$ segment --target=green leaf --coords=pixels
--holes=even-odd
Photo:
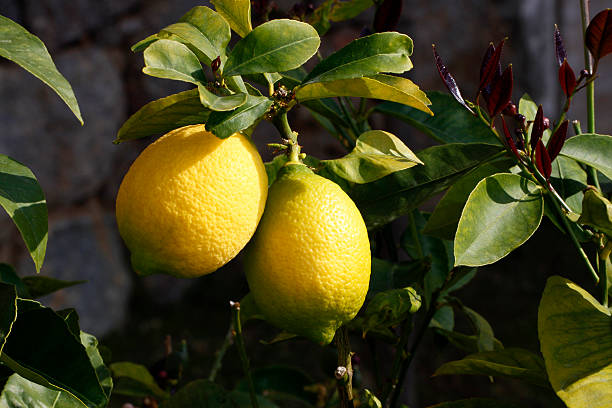
[[[612,178],[612,136],[595,134],[581,134],[567,139],[561,151],[562,155],[569,157],[577,161],[593,167],[602,173],[608,178]]]
[[[91,408],[105,407],[107,403],[107,396],[100,382],[87,352],[78,338],[72,334],[63,318],[47,308],[34,301],[20,301],[18,306],[19,314],[13,326],[0,359],[3,364],[25,378],[36,383],[58,391],[64,391],[81,402],[85,406]]]
[[[17,291],[14,285],[4,283],[0,283],[0,355],[2,352],[17,316]]]
[[[470,194],[481,180],[491,175],[502,172],[506,172],[515,163],[514,160],[505,158],[503,159],[489,162],[477,167],[470,171],[460,178],[449,188],[447,192],[438,203],[423,229],[423,233],[432,236],[444,239],[453,240],[455,235],[461,214]]]
[[[28,289],[11,265],[0,263],[0,282],[16,286],[17,296],[21,298],[30,298],[30,293],[29,295]]]
[[[206,87],[200,84],[198,88],[201,103],[204,107],[213,111],[231,111],[243,105],[247,99],[247,94],[241,93],[224,96],[218,96],[206,89]]]
[[[402,73],[412,68],[412,64],[409,58],[413,49],[413,43],[409,36],[394,32],[387,32],[374,34],[356,39],[338,51],[321,61],[306,77],[303,82],[305,84],[309,83],[330,81],[375,75],[382,72],[397,73]]]
[[[179,42],[171,40],[161,39],[147,47],[144,53],[145,66],[143,70],[144,73],[155,77],[182,81],[197,84],[207,82],[199,60],[195,54],[185,45]]]
[[[314,406],[317,400],[316,395],[311,392],[305,391],[305,387],[312,385],[314,382],[307,374],[297,368],[279,365],[276,365],[252,370],[252,377],[257,395],[263,395],[274,401],[303,401]],[[242,379],[236,386],[235,390],[248,393],[249,389],[246,379]]]
[[[524,94],[521,98],[519,102],[518,111],[525,116],[527,122],[533,122],[537,113],[538,106],[531,98],[528,94]],[[551,133],[551,129],[546,129],[542,137],[542,141],[546,144],[550,137]],[[530,143],[531,134],[533,126],[529,126],[527,138],[526,143]]]
[[[486,398],[471,398],[467,399],[452,401],[445,402],[430,406],[427,408],[517,408],[517,406],[504,401],[502,401]]]
[[[336,81],[310,83],[297,88],[295,96],[300,102],[313,99],[341,96],[360,97],[392,101],[413,107],[428,114],[433,115],[432,111],[428,107],[431,103],[424,92],[420,90],[418,86],[408,79],[389,75],[380,74],[369,77],[345,79],[334,80]]]
[[[308,22],[316,29],[320,36],[323,36],[331,27],[329,18],[332,8],[335,4],[335,0],[325,0],[313,11],[309,18]]]
[[[612,327],[612,314],[610,309],[604,307],[586,291],[570,281],[559,276],[553,276],[548,279],[540,304],[538,315],[538,333],[549,379],[556,393],[569,408],[604,408],[612,405]]]
[[[461,309],[471,321],[474,328],[475,328],[476,332],[477,347],[479,352],[486,351],[492,351],[496,349],[496,341],[492,327],[485,318],[471,308],[461,305]]]
[[[472,115],[449,94],[433,91],[428,91],[425,96],[432,102],[430,107],[433,112],[433,116],[408,106],[395,103],[385,102],[375,107],[375,111],[398,118],[420,130],[440,143],[479,143],[500,144],[499,140],[493,131],[478,118]]]
[[[479,345],[480,335],[470,335],[453,331],[446,330],[442,328],[435,328],[436,332],[443,336],[447,338],[449,342],[459,349],[471,353],[476,353],[481,351]],[[502,343],[497,339],[493,338],[493,350],[501,350],[504,348]]]
[[[320,39],[315,29],[307,23],[287,19],[271,20],[257,27],[235,45],[227,60],[224,70],[224,75],[228,76],[286,71],[298,68],[315,54],[320,44]]]
[[[439,146],[434,146],[417,153],[417,157],[423,162],[425,166],[417,166],[401,171],[393,173],[375,182],[353,186],[350,194],[362,213],[367,226],[371,229],[385,224],[402,215],[407,214],[428,198],[446,189],[462,175],[501,151],[501,146],[497,146],[485,144],[448,144]]]
[[[173,24],[163,29],[161,33],[170,33],[190,44],[204,56],[203,62],[208,65],[217,57],[221,57],[222,63],[225,59],[225,53],[231,37],[230,27],[227,21],[218,13],[207,7],[201,6],[195,6],[181,18],[179,23]]]
[[[161,389],[147,368],[142,365],[129,362],[117,362],[110,365],[110,371],[115,382],[115,386],[113,392],[115,394],[136,397],[154,396],[161,399],[165,399],[169,397],[168,393]]]
[[[148,46],[160,39],[159,34],[153,34],[131,46],[131,51],[136,52],[141,52],[145,50]],[[183,41],[179,39],[175,35],[173,39],[176,41]],[[165,39],[169,39],[171,38],[167,38]]]
[[[244,392],[235,390],[228,393],[228,396],[234,404],[233,407],[238,408],[252,408],[252,404],[250,394],[249,392]],[[279,408],[279,406],[275,404],[267,398],[258,395],[256,397],[259,408]],[[307,406],[310,407],[310,405]]]
[[[35,264],[37,272],[40,271],[45,255],[48,235],[48,214],[44,194],[34,175],[27,167],[5,155],[0,154],[0,204],[12,219],[19,230],[29,252]]]
[[[251,19],[251,8],[250,0],[211,0],[217,11],[230,25],[235,32],[242,37],[244,37],[252,30]]]
[[[272,104],[272,101],[266,97],[260,97],[248,95],[245,103],[235,110],[226,112],[212,112],[206,124],[206,129],[220,138],[226,138],[237,132],[244,130],[254,124],[265,114]]]
[[[369,289],[367,295],[367,299],[378,293],[396,288],[403,288],[414,284],[422,280],[425,274],[429,269],[429,260],[420,260],[397,263],[373,257],[372,258],[372,271],[370,276]]]
[[[0,397],[0,408],[19,408],[26,407],[49,408],[77,408],[84,407],[82,403],[68,393],[45,387],[30,381],[17,374],[13,374],[9,379]],[[112,379],[100,356],[97,345],[97,339],[93,336],[81,331],[80,338],[81,342],[85,348],[92,364],[96,370],[98,377],[108,400],[112,389]],[[105,402],[100,408],[108,406]]]
[[[521,176],[514,174],[501,173],[483,179],[470,194],[459,222],[455,239],[455,265],[479,266],[493,263],[502,258],[521,245],[537,230],[543,216],[544,202],[541,189],[534,183]]]
[[[589,225],[606,234],[608,237],[612,237],[612,203],[607,199],[598,191],[590,187],[584,194],[584,200],[582,206],[582,213],[577,223]]]
[[[42,81],[54,90],[72,111],[82,125],[83,121],[77,101],[73,91],[70,85],[57,69],[43,42],[20,25],[3,16],[0,16],[0,50],[0,56],[8,59],[16,63]]]
[[[368,408],[382,408],[382,404],[375,394],[371,392],[371,391],[367,389],[363,389],[363,392],[360,406],[364,406]]]
[[[446,305],[437,309],[429,325],[430,328],[441,329],[451,332],[454,328],[454,309],[450,306]]]
[[[183,408],[187,407],[210,408],[236,408],[235,403],[229,396],[227,391],[220,386],[207,380],[200,379],[190,382],[173,395],[169,400],[162,404],[162,408]]]
[[[516,378],[541,387],[550,387],[543,360],[540,356],[527,350],[516,348],[503,349],[503,350],[483,352],[469,355],[461,360],[453,361],[444,364],[435,371],[434,376],[455,374],[470,375],[480,375],[498,377]]]
[[[334,22],[339,22],[355,18],[356,17],[363,12],[374,5],[374,0],[346,0],[342,1],[335,2],[330,14],[329,19]]]
[[[86,283],[84,280],[78,281],[66,281],[44,276],[24,276],[22,280],[28,291],[30,298],[38,298],[44,296],[62,289],[81,284]]]
[[[414,153],[398,138],[391,133],[379,130],[371,130],[360,135],[352,152],[340,159],[328,160],[323,161],[328,169],[346,180],[357,183],[368,183],[379,179],[391,173],[409,168],[422,163]]]
[[[126,121],[119,130],[114,143],[118,143],[130,140],[162,134],[166,133],[177,128],[189,125],[205,123],[210,113],[202,106],[199,95],[198,89],[192,89],[150,102],[141,108]]]
[[[411,220],[413,220],[415,225],[407,228],[402,235],[401,240],[401,246],[413,259],[417,259],[421,257],[427,258],[432,266],[425,276],[423,281],[424,295],[427,307],[430,307],[433,298],[432,294],[443,287],[448,275],[454,264],[452,249],[452,242],[443,240],[433,237],[423,235],[422,231],[426,222],[426,215],[422,214],[417,208],[413,212]],[[418,241],[418,245],[414,239],[412,228],[415,228]]]
[[[421,298],[414,288],[410,287],[398,289],[393,289],[378,293],[370,300],[362,317],[355,319],[354,325],[361,328],[364,338],[370,330],[378,332],[387,330],[391,327],[396,326],[406,319],[408,315],[416,313],[421,305]]]
[[[551,183],[557,192],[562,196],[573,211],[579,214],[582,210],[583,191],[587,186],[587,174],[578,163],[574,160],[564,156],[558,156],[552,163]]]

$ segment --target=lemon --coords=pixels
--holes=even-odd
[[[265,211],[256,233],[246,250],[245,261],[245,271],[249,286],[255,302],[267,321],[287,331],[304,336],[318,343],[327,344],[332,340],[336,329],[353,318],[362,306],[368,289],[371,266],[370,246],[366,227],[359,211],[353,202],[337,184],[315,174],[303,164],[289,164],[281,169],[277,179],[270,189]]]
[[[139,274],[166,273],[181,277],[192,278],[213,272],[237,255],[251,238],[263,213],[267,194],[267,177],[264,165],[255,147],[247,137],[238,133],[222,140],[205,130],[204,125],[193,125],[177,129],[163,136],[151,144],[140,154],[124,177],[117,196],[116,214],[119,231],[131,253],[131,260],[134,268]]]

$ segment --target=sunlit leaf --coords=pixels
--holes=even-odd
[[[612,178],[612,136],[595,134],[581,134],[567,139],[562,149],[560,154],[572,158],[577,161],[588,165],[595,168],[609,178]]]
[[[215,7],[216,11],[224,17],[236,33],[242,37],[244,37],[252,30],[251,19],[251,5],[250,0],[212,0],[211,2]]]
[[[144,54],[145,66],[143,69],[143,73],[156,77],[182,81],[197,84],[206,82],[202,67],[198,58],[188,47],[181,43],[176,41],[162,39],[157,41],[145,49]]]

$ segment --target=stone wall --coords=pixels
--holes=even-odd
[[[182,281],[166,277],[136,278],[129,265],[127,254],[119,238],[114,221],[114,200],[118,186],[130,163],[151,140],[129,142],[118,146],[111,143],[124,120],[147,102],[184,89],[181,83],[148,77],[141,73],[142,56],[128,50],[132,44],[176,20],[191,7],[207,3],[188,0],[0,0],[0,14],[12,18],[40,37],[47,45],[60,70],[73,85],[86,124],[81,127],[60,99],[42,83],[10,62],[0,61],[0,151],[31,167],[45,191],[50,212],[49,246],[42,274],[70,280],[87,279],[88,283],[51,296],[44,301],[56,308],[77,307],[84,329],[100,336],[126,328],[128,302],[140,302],[133,295],[133,286],[139,287],[138,296],[154,299],[157,305],[179,300],[185,290],[198,282],[212,292],[233,293],[221,279],[202,278],[197,281]],[[512,62],[515,75],[515,99],[525,91],[542,104],[552,119],[560,107],[552,35],[555,22],[561,27],[571,64],[577,73],[583,65],[578,2],[566,0],[417,0],[405,1],[399,30],[409,34],[415,40],[414,69],[408,75],[424,89],[444,89],[434,67],[430,46],[433,42],[466,95],[473,95],[477,85],[480,60],[489,42],[509,37],[502,62]],[[344,154],[340,145],[321,130],[303,109],[292,115],[306,152],[325,158]],[[3,213],[0,217],[0,261],[15,264],[22,275],[34,273],[33,264],[24,251],[17,232]],[[373,16],[369,11],[353,23],[334,26],[324,41],[329,41],[323,52],[328,53],[356,37]],[[395,132],[414,150],[430,145],[430,141],[403,123],[378,117],[374,119],[374,126]],[[612,127],[612,116],[606,113],[612,99],[612,75],[603,76],[597,88],[599,131],[609,133]],[[264,122],[254,136],[265,159],[271,157],[264,144],[276,138],[275,130]],[[610,4],[603,0],[592,0],[593,13]],[[610,73],[611,58],[601,64],[600,73]],[[292,1],[277,1],[281,10],[289,10]],[[571,110],[573,116],[584,119],[584,109]],[[574,106],[583,105],[577,98]],[[245,291],[241,282],[238,291]]]

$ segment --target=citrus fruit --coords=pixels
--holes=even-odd
[[[359,211],[353,202],[337,184],[315,174],[303,164],[288,164],[280,170],[277,178],[270,189],[265,211],[256,233],[246,250],[245,261],[245,272],[251,292],[257,306],[267,321],[289,332],[302,335],[323,345],[332,341],[336,329],[353,318],[362,306],[368,289],[371,266],[370,246],[366,227]]]
[[[223,140],[205,130],[204,125],[193,125],[177,129],[163,136],[151,144],[140,154],[124,177],[117,196],[116,214],[119,231],[131,253],[131,260],[134,268],[139,274],[165,273],[188,278],[200,276],[214,271],[232,259],[246,244],[252,236],[262,215],[267,194],[267,177],[264,165],[254,145],[246,136],[237,133]]]

